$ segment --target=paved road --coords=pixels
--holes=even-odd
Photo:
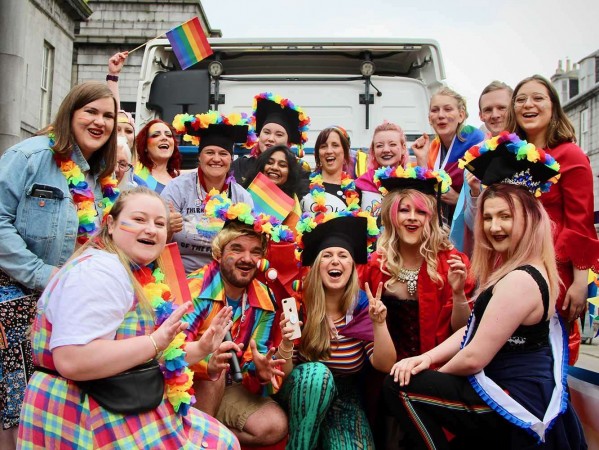
[[[599,372],[599,337],[594,338],[591,344],[582,344],[580,348],[580,354],[576,366],[597,372]]]

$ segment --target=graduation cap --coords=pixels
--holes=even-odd
[[[287,131],[289,143],[297,145],[301,147],[307,140],[307,132],[310,121],[309,117],[304,113],[302,109],[296,106],[289,100],[268,92],[257,94],[254,98],[253,116],[255,121],[254,125],[256,134],[259,135],[262,129],[266,124],[273,123],[281,125]]]
[[[234,144],[245,144],[248,139],[248,135],[250,118],[245,114],[234,113],[229,115],[223,115],[215,111],[209,111],[206,113],[193,115],[185,114],[180,114],[176,115],[173,121],[173,126],[178,133],[184,133],[183,140],[198,146],[199,153],[207,146],[212,145],[220,147],[233,154]]]
[[[346,249],[351,255],[356,264],[363,264],[367,262],[369,253],[373,250],[379,231],[376,225],[376,219],[364,211],[345,211],[336,213],[320,214],[315,215],[305,214],[296,226],[298,247],[300,251],[299,255],[303,266],[311,266],[320,252],[326,248],[339,247]]]
[[[537,149],[534,145],[522,140],[514,133],[504,131],[497,136],[485,141],[480,145],[474,146],[465,153],[463,158],[459,162],[459,167],[468,169],[486,186],[498,183],[505,183],[523,186],[536,196],[540,196],[542,192],[547,192],[552,184],[556,182],[560,176],[559,171],[560,166],[553,157],[541,149]]]

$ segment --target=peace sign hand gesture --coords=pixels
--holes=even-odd
[[[374,325],[375,324],[384,324],[386,320],[387,309],[380,299],[381,297],[383,286],[383,282],[379,283],[376,294],[376,296],[373,296],[368,283],[366,281],[365,286],[365,291],[367,295],[369,302],[369,315]]]

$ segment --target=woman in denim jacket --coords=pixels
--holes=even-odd
[[[0,161],[0,420],[0,448],[9,448],[14,446],[22,397],[28,379],[32,374],[31,349],[25,332],[34,317],[37,299],[51,277],[72,254],[76,246],[84,243],[97,228],[118,194],[112,176],[116,160],[116,101],[104,83],[88,82],[74,87],[62,102],[54,122],[36,136],[28,139],[6,150]]]

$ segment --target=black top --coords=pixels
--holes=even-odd
[[[498,353],[528,351],[537,349],[549,345],[549,323],[547,319],[549,303],[549,292],[547,282],[538,270],[532,266],[528,265],[516,268],[515,270],[522,270],[526,272],[536,281],[542,296],[543,305],[544,311],[543,316],[538,323],[531,325],[520,325],[515,331]],[[479,324],[493,294],[494,285],[488,288],[480,294],[476,300],[473,311],[476,321],[472,335],[476,333]],[[505,312],[509,315],[509,310]]]

